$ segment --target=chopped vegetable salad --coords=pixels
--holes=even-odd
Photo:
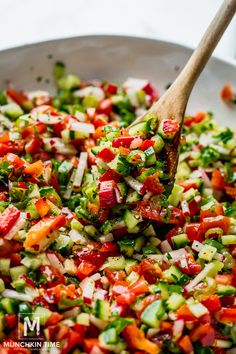
[[[67,74],[63,63],[56,63],[54,70],[57,93],[54,97],[45,91],[19,91],[10,85],[0,96],[0,353],[7,354],[17,353],[30,354],[30,337],[40,342],[58,342],[61,348],[46,349],[41,346],[40,353],[66,354],[70,353],[107,354],[111,353],[132,354],[184,353],[188,354],[235,353],[236,341],[236,155],[236,134],[230,129],[219,126],[210,112],[201,112],[185,118],[178,169],[174,186],[169,176],[165,156],[165,143],[170,144],[180,129],[178,121],[166,119],[161,121],[153,114],[146,114],[147,109],[160,97],[150,81],[130,78],[121,85],[99,80],[83,81],[75,75]],[[25,316],[31,321],[40,315],[40,333],[33,327],[20,348],[16,346],[24,337]],[[127,129],[137,116],[144,115],[144,120]]]

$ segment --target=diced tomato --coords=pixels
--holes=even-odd
[[[211,185],[213,189],[219,190],[223,190],[226,185],[226,183],[224,178],[221,173],[219,169],[214,169],[212,173]]]
[[[127,325],[125,328],[123,332],[123,337],[124,335],[125,340],[130,348],[137,349],[149,354],[158,354],[160,351],[159,345],[151,341],[146,338],[144,333],[142,330],[138,329],[137,325],[134,323],[135,324]]]
[[[121,294],[116,297],[116,302],[119,304],[127,305],[131,305],[135,300],[136,299],[136,295],[132,292],[126,291],[128,292],[125,292]]]
[[[189,336],[187,335],[183,336],[178,342],[179,347],[180,347],[183,352],[183,353],[188,354],[192,354],[194,353],[194,349],[191,341]]]
[[[110,98],[106,98],[100,102],[97,107],[96,110],[98,113],[103,114],[110,115],[110,114],[112,110],[112,100]]]
[[[91,353],[93,349],[97,348],[101,349],[99,347],[99,340],[96,338],[85,338],[83,342],[83,349],[85,353]]]
[[[114,84],[110,83],[108,83],[104,88],[105,93],[107,94],[114,95],[116,94],[118,90],[118,86]]]
[[[66,337],[66,341],[64,346],[61,350],[61,354],[68,354],[73,348],[78,347],[78,346],[83,344],[84,337],[85,331],[85,327],[81,325],[76,324],[74,327],[77,328],[79,325],[79,330],[75,331],[71,329],[70,329]]]
[[[101,208],[112,207],[117,204],[117,201],[115,191],[116,185],[114,181],[112,180],[110,181],[103,181],[100,183],[99,194],[98,192],[100,204]]]
[[[199,123],[206,117],[206,113],[204,112],[199,112],[196,116],[188,117],[185,118],[184,123],[185,126],[189,127],[193,124],[195,124]]]
[[[36,137],[32,137],[25,145],[25,146],[26,153],[28,153],[33,156],[38,153],[39,153],[40,149],[42,145],[42,143],[40,139]]]
[[[50,210],[50,206],[48,205],[47,201],[43,199],[40,199],[35,202],[35,206],[40,216],[43,217],[46,215],[47,215],[48,211]]]
[[[179,131],[180,127],[179,122],[175,119],[171,120],[164,120],[163,125],[163,131],[166,136],[171,136],[171,137]]]
[[[206,324],[201,324],[199,325],[190,332],[190,338],[193,342],[198,341],[200,341],[203,347],[213,346],[215,339],[215,332],[213,328],[210,323],[204,323]]]
[[[21,265],[21,257],[19,253],[12,253],[9,257],[11,260],[11,266],[17,266]]]
[[[158,279],[160,279],[162,272],[161,268],[155,263],[152,260],[148,259],[143,259],[140,264],[140,274],[143,275],[146,281],[151,284],[155,284],[156,283]]]
[[[129,290],[136,295],[139,296],[139,295],[147,293],[149,290],[149,286],[148,288],[147,282],[143,276],[142,275],[139,279],[130,286],[129,285]]]
[[[140,148],[143,152],[144,151],[150,147],[153,147],[155,142],[153,141],[155,140],[144,140]]]
[[[95,131],[93,135],[93,137],[96,141],[97,140],[103,137],[104,135],[103,126],[99,126]]]
[[[77,277],[81,280],[95,272],[96,268],[97,267],[88,261],[82,260],[82,261],[79,265],[76,272]]]
[[[189,309],[187,305],[185,304],[184,304],[177,310],[176,314],[178,319],[181,319],[185,321],[194,321],[198,320],[196,318]]]
[[[28,174],[35,178],[39,177],[42,174],[43,170],[43,164],[41,160],[39,160],[31,164],[24,168],[24,173],[27,174]]]
[[[4,316],[4,320],[9,328],[11,329],[15,327],[16,327],[16,326],[18,323],[18,318],[16,314],[9,314]]]
[[[11,153],[8,153],[4,158],[4,160],[8,162],[9,164],[9,165],[13,166],[14,170],[17,170],[25,166],[25,162],[15,154]]]
[[[123,281],[118,281],[113,285],[112,290],[113,295],[118,295],[129,292],[128,290],[128,286],[127,282],[122,280]]]
[[[227,322],[231,322],[235,323],[236,321],[236,308],[228,308],[224,307],[226,308],[222,308],[219,313],[219,317],[220,321]]]
[[[178,259],[174,262],[183,273],[189,275],[194,275],[198,274],[201,270],[202,268],[201,264],[195,261],[193,255],[189,254],[188,255],[187,254],[183,263],[183,259]]]
[[[158,99],[159,98],[159,94],[158,92],[150,82],[148,82],[143,88],[142,86],[142,91],[143,91],[148,95],[151,97],[151,101],[152,103]]]
[[[105,268],[104,270],[105,274],[109,281],[109,282],[113,284],[117,282],[118,281],[122,281],[125,277],[125,272],[123,271],[114,271],[109,268]]]
[[[115,154],[109,149],[108,148],[104,148],[104,149],[100,151],[97,155],[98,158],[100,158],[106,162],[110,162],[111,161],[115,158]]]
[[[133,140],[137,138],[141,138],[138,136],[122,136],[124,137],[115,138],[112,143],[112,147],[119,148],[121,146],[126,148],[130,148],[130,146]]]
[[[227,84],[228,85],[224,85],[222,89],[220,94],[223,101],[227,102],[231,102],[232,101],[234,97],[234,93],[233,88],[231,85]]]
[[[230,218],[226,217],[227,216],[217,215],[219,216],[212,217],[208,217],[204,218],[202,222],[203,230],[204,234],[208,229],[218,227],[222,229],[225,235],[226,234],[227,234],[230,224]]]
[[[201,223],[187,223],[185,226],[185,233],[187,234],[189,241],[193,242],[195,240],[201,242],[203,241],[203,229]]]
[[[208,309],[210,313],[214,313],[219,310],[221,309],[221,305],[220,301],[219,296],[215,294],[216,295],[212,295],[204,299],[202,299],[201,303]]]
[[[194,199],[192,200],[188,203],[190,213],[190,217],[192,217],[196,215],[199,215],[200,209],[198,202]]]
[[[162,183],[160,182],[159,177],[159,173],[157,172],[152,175],[148,176],[147,177],[144,183],[145,188],[150,192],[154,194],[160,194],[164,192],[165,190],[165,189]]]
[[[105,242],[99,250],[101,252],[115,252],[119,250],[119,246],[114,242]]]
[[[47,130],[46,125],[44,123],[38,122],[33,125],[30,125],[21,132],[23,138],[25,138],[29,136],[34,136],[39,135],[46,132]]]
[[[7,95],[8,96],[16,103],[21,106],[26,108],[28,105],[29,102],[30,106],[32,105],[29,100],[27,96],[24,92],[15,90],[13,87],[8,87],[6,91]]]
[[[9,232],[16,222],[20,216],[20,210],[19,210],[15,207],[13,205],[9,205],[3,212],[0,216],[0,237],[4,236]]]

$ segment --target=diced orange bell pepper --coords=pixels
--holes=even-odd
[[[43,169],[43,162],[40,160],[37,161],[29,165],[24,169],[24,173],[27,174],[28,174],[34,177],[35,178],[39,177],[42,173]]]
[[[38,252],[43,248],[50,242],[53,237],[53,233],[52,232],[56,230],[65,225],[66,221],[66,219],[64,215],[60,215],[56,216],[53,216],[45,217],[36,224],[31,227],[26,236],[25,242],[24,243],[24,248],[29,249],[33,248],[35,252]]]
[[[50,209],[50,207],[46,200],[42,199],[40,199],[35,202],[35,206],[40,216],[43,217],[47,214]]]
[[[194,351],[192,343],[188,335],[186,335],[182,337],[178,343],[178,344],[185,354],[190,354],[194,353]]]
[[[138,329],[136,324],[127,325],[123,332],[124,337],[129,347],[135,349],[142,350],[147,353],[152,354],[158,354],[160,351],[160,347],[155,343],[151,341],[146,338],[144,333],[142,330]]]
[[[6,160],[10,166],[13,166],[14,170],[16,170],[25,166],[25,162],[15,154],[11,153],[8,153],[4,158],[5,162]]]

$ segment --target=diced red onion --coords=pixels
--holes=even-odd
[[[64,275],[65,271],[63,264],[60,261],[55,253],[49,252],[47,253],[47,257],[52,267],[53,267],[58,270],[62,275],[63,273]]]
[[[90,277],[86,277],[80,284],[80,286],[82,290],[83,294],[82,293],[83,298],[85,298],[91,300],[92,300],[95,288],[95,282]]]
[[[87,164],[88,154],[87,152],[81,152],[80,154],[79,163],[77,169],[76,168],[75,178],[73,183],[73,187],[76,188],[81,186],[85,170],[87,168]]]
[[[143,183],[140,182],[131,176],[126,176],[128,177],[124,177],[124,178],[128,185],[138,193],[142,195],[143,194],[145,189]]]
[[[23,213],[22,212],[20,216],[14,225],[10,230],[4,237],[5,239],[10,240],[23,228],[26,222],[26,215]]]
[[[172,251],[172,250],[171,246],[167,240],[165,240],[161,242],[161,250],[164,254],[165,253]]]

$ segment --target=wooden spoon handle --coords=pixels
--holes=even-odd
[[[218,43],[234,15],[236,11],[236,0],[225,0],[207,29],[198,46],[190,58],[185,67],[173,85],[173,90],[177,86],[182,88],[187,96],[189,96],[194,85],[209,59],[211,55]]]

